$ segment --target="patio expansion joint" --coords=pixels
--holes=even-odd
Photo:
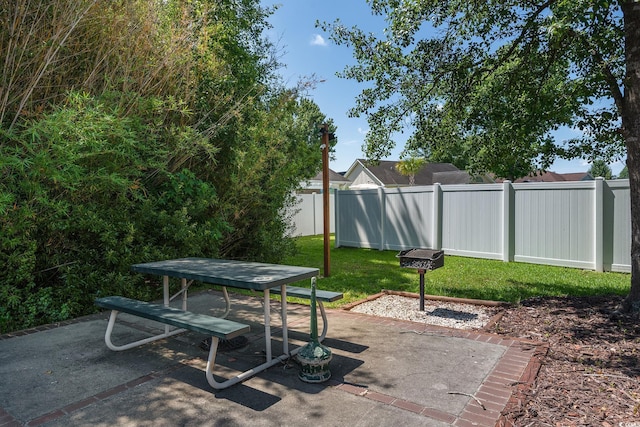
[[[91,405],[108,399],[114,396],[156,379],[164,377],[170,373],[185,366],[186,361],[181,361],[160,370],[155,371],[122,384],[117,385],[93,395],[71,403],[30,420],[22,424],[10,414],[0,407],[0,427],[35,427],[61,418],[65,416],[86,408]],[[7,417],[8,421],[5,425],[1,421]]]
[[[420,404],[379,392],[370,390],[365,386],[344,382],[332,381],[331,385],[336,389],[344,391],[351,394],[359,396],[381,403],[396,407],[400,409],[410,411],[424,416],[430,418],[449,423],[453,423],[457,417],[442,411],[424,406]]]

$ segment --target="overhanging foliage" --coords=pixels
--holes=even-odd
[[[145,299],[159,297],[159,287],[129,273],[130,264],[167,258],[199,256],[278,261],[292,250],[283,213],[298,182],[315,175],[321,165],[320,139],[313,125],[327,121],[315,104],[302,98],[298,88],[287,88],[276,78],[277,63],[272,45],[262,37],[271,9],[264,9],[258,0],[132,1],[60,0],[41,2],[0,0],[0,153],[0,262],[4,267],[0,277],[0,332],[66,319],[96,310],[91,302],[97,295],[116,294]]]

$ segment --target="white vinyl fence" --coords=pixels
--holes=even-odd
[[[323,194],[313,193],[311,194],[297,194],[298,203],[292,215],[293,229],[291,234],[294,236],[305,236],[323,234],[324,230],[323,207]],[[334,204],[335,196],[331,192],[329,196],[330,202],[330,232],[335,233],[335,215]]]
[[[549,183],[442,185],[385,189],[336,191],[331,225],[335,224],[335,246],[374,248],[382,250],[402,250],[416,247],[443,250],[444,254],[572,267],[600,271],[629,272],[631,239],[629,187],[628,180],[604,180],[600,178],[592,181]],[[314,234],[322,234],[322,198],[319,194],[314,213]],[[305,224],[299,234],[305,234],[310,227]],[[311,214],[299,213],[301,217],[310,220]],[[321,225],[317,229],[318,217]]]

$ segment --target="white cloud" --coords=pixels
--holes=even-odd
[[[318,34],[314,34],[311,39],[310,44],[314,46],[327,46],[327,42],[325,40],[322,36]]]
[[[360,127],[358,127],[357,130],[359,134],[366,135],[368,133],[368,129],[364,129]]]

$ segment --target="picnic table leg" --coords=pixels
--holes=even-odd
[[[170,304],[169,283],[169,276],[165,275],[164,277],[163,275],[163,298],[164,306],[169,306]],[[169,325],[168,324],[164,326],[165,330],[165,334],[169,333],[171,329]]]
[[[287,318],[287,313],[286,286],[284,283],[281,287],[281,312],[282,326],[283,348],[283,354],[289,355],[288,337]]]
[[[182,295],[182,310],[185,311],[187,310],[188,292],[189,287],[194,282],[191,279],[188,283],[186,278],[181,278],[181,289],[173,295],[168,298],[168,304],[170,304],[174,299],[180,295]],[[166,293],[167,296],[169,291],[168,285],[165,289]],[[165,296],[165,305],[167,304],[166,301],[167,301]]]
[[[110,350],[117,351],[121,351],[136,347],[141,345],[162,339],[184,332],[186,331],[183,329],[176,329],[160,334],[122,345],[114,345],[111,338],[112,333],[119,311],[115,310],[112,310],[110,316],[106,332],[105,333],[105,343]]]
[[[268,288],[264,290],[264,312],[265,334],[265,341],[266,361],[269,362],[272,360],[271,337],[270,318],[270,303],[269,290]]]
[[[224,285],[222,288],[223,295],[225,302],[226,306],[225,311],[221,316],[218,317],[223,318],[223,319],[227,317],[230,312],[231,306],[230,300],[227,289]]]
[[[182,278],[181,280],[182,300],[182,310],[185,311],[187,310],[188,287],[186,278]]]
[[[205,373],[207,381],[212,388],[217,389],[224,389],[243,381],[248,378],[273,366],[287,359],[289,357],[285,354],[266,362],[258,366],[248,370],[236,376],[221,382],[216,381],[213,376],[213,369],[215,365],[215,360],[219,342],[219,338],[213,336],[211,342]]]
[[[219,337],[212,336],[210,348],[205,373],[208,384],[215,389],[223,389],[240,382],[256,373],[253,370],[247,371],[237,376],[222,382],[216,381],[213,377],[213,368],[215,364],[215,360],[219,341]]]

